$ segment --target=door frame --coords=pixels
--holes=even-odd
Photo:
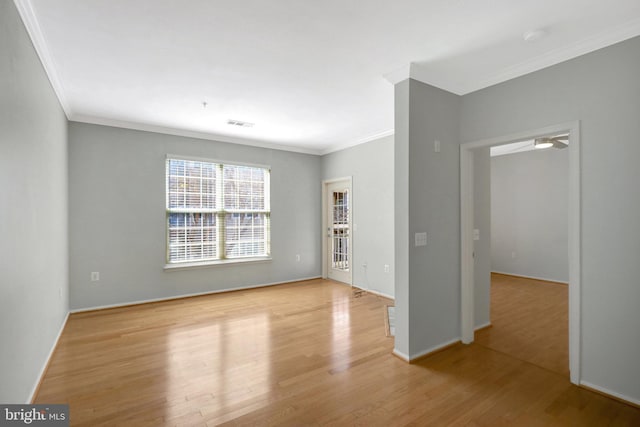
[[[570,381],[575,384],[580,384],[581,318],[581,190],[580,121],[576,120],[533,130],[460,144],[460,187],[461,273],[461,338],[463,343],[471,343],[474,339],[474,268],[473,263],[474,193],[474,176],[473,171],[474,149],[499,145],[536,138],[540,136],[565,132],[569,132],[569,183],[568,206],[569,217],[568,228],[568,245],[569,277],[568,294],[569,316],[569,359]]]
[[[329,225],[327,213],[328,203],[328,185],[343,182],[348,183],[350,189],[349,200],[349,250],[348,254],[349,260],[349,285],[353,285],[353,249],[354,245],[353,232],[353,180],[351,175],[344,177],[322,180],[322,226],[321,230],[322,242],[322,278],[327,279],[328,277],[329,261],[327,256],[328,254],[328,241],[326,232]]]

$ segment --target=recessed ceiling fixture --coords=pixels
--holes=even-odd
[[[254,123],[247,122],[238,120],[229,119],[228,121],[227,119],[227,124],[230,125],[242,127],[247,127],[249,128],[254,126]]]
[[[546,31],[542,29],[533,29],[535,30],[530,30],[523,33],[523,38],[525,42],[534,42],[541,39],[547,35]]]
[[[561,136],[550,137],[546,137],[536,138],[534,141],[534,148],[539,149],[543,149],[552,147],[560,149],[566,148],[568,145],[569,135],[559,135]]]

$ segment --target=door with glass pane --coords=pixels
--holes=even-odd
[[[351,254],[351,190],[349,181],[340,181],[342,182],[329,183],[326,188],[327,206],[328,211],[326,216],[327,220],[326,229],[327,247],[327,277],[333,280],[351,284]]]

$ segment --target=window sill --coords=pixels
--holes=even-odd
[[[199,268],[211,267],[228,265],[252,263],[270,262],[273,259],[270,257],[253,257],[249,258],[230,259],[212,261],[198,262],[188,262],[171,264],[167,264],[163,267],[165,271],[170,271],[186,269]]]

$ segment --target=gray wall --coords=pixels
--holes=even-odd
[[[0,403],[24,403],[29,400],[65,318],[68,306],[67,169],[67,121],[12,1],[0,1],[0,180],[0,273]]]
[[[371,290],[394,297],[394,250],[393,163],[393,135],[323,156],[322,161],[322,180],[352,176],[353,182],[353,263],[353,285]],[[384,264],[389,265],[389,273],[384,272]],[[366,262],[367,268],[362,267]]]
[[[473,165],[474,177],[474,229],[479,230],[479,240],[474,240],[474,323],[476,327],[487,326],[490,322],[491,271],[491,244],[493,237],[491,226],[491,200],[492,196],[491,177],[492,170],[491,165],[490,149],[488,147],[474,150],[474,161]]]
[[[394,246],[395,264],[394,278],[395,314],[396,322],[394,344],[394,352],[406,358],[411,358],[410,343],[410,333],[412,328],[421,326],[410,321],[409,304],[410,295],[409,256],[410,247],[409,224],[409,167],[410,145],[410,102],[411,80],[404,80],[394,86],[394,125],[395,129],[394,142],[394,228],[395,242]]]
[[[568,150],[556,149],[546,149],[493,157],[491,161],[491,267],[493,271],[562,282],[568,282]]]
[[[396,85],[395,151],[396,233],[396,270],[401,270],[396,275],[396,318],[408,316],[408,336],[397,334],[395,350],[412,358],[460,337],[460,322],[459,205],[459,115],[460,97],[414,80],[409,80]],[[427,232],[427,245],[415,247],[415,233]],[[434,140],[441,141],[441,152],[434,152]]]
[[[70,299],[72,310],[281,282],[321,276],[321,252],[320,157],[310,155],[95,125],[70,123],[69,137],[70,143],[69,171],[70,187]],[[264,262],[224,265],[165,271],[165,158],[167,154],[182,155],[271,166],[271,227],[272,261]],[[89,281],[92,270],[101,273],[99,282]],[[301,261],[296,263],[296,253],[301,255]]]
[[[461,97],[446,93],[412,80],[401,81],[395,88],[396,113],[395,168],[396,292],[397,322],[396,351],[412,357],[460,337],[459,276],[459,154],[458,143],[491,139],[580,119],[581,135],[582,232],[581,349],[581,382],[640,403],[640,372],[637,368],[640,352],[637,327],[640,323],[640,312],[636,307],[640,297],[640,264],[637,259],[640,252],[640,193],[636,188],[640,178],[640,120],[640,38],[635,38],[561,64]],[[416,248],[412,246],[413,233],[426,230],[430,237],[426,247]],[[435,137],[443,141],[443,157],[430,151]]]
[[[461,111],[461,140],[466,142],[498,137],[579,119],[581,129],[582,237],[581,348],[581,375],[583,382],[640,402],[640,370],[636,367],[640,356],[639,324],[640,314],[637,305],[640,300],[640,264],[637,259],[640,252],[640,192],[637,187],[640,180],[640,119],[640,38],[635,38],[561,64],[464,96]],[[442,318],[444,322],[457,320],[457,313]]]

